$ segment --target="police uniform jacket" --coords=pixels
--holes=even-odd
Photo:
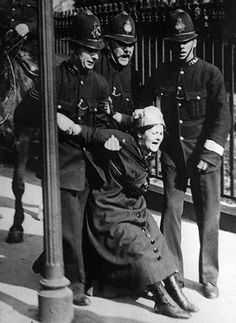
[[[79,140],[83,139],[83,145],[93,144],[98,147],[99,155],[97,161],[104,172],[107,180],[97,187],[93,187],[90,194],[87,219],[87,227],[89,236],[92,243],[101,257],[111,264],[121,267],[125,267],[129,266],[132,279],[137,283],[136,288],[144,288],[148,285],[164,279],[175,272],[176,268],[174,264],[168,248],[163,237],[146,205],[145,199],[143,195],[146,191],[148,186],[148,164],[145,160],[140,150],[138,145],[132,136],[126,133],[111,129],[98,129],[92,130],[84,126]],[[113,133],[122,143],[122,150],[113,152],[105,150],[103,143],[112,135]]]
[[[87,73],[81,73],[74,65],[71,60],[61,63],[56,69],[57,111],[65,115],[74,122],[80,124],[85,124],[89,126],[107,127],[107,114],[104,108],[104,104],[109,95],[109,88],[107,82],[102,76],[91,70]],[[59,143],[59,164],[60,186],[61,188],[73,190],[83,190],[85,186],[86,174],[86,169],[85,165],[87,158],[90,158],[89,153],[85,152],[79,143],[64,135],[59,131],[58,137]],[[37,82],[29,92],[18,107],[15,114],[15,121],[25,126],[40,126],[39,122],[41,117],[39,90],[39,85]]]
[[[110,92],[110,96],[112,100],[113,112],[119,112],[123,114],[131,115],[136,107],[139,88],[140,88],[140,78],[138,73],[133,67],[131,63],[126,66],[121,66],[115,62],[105,49],[102,53],[100,60],[96,63],[95,68],[97,72],[105,77],[109,84]],[[113,127],[118,128],[118,126],[113,119]]]
[[[227,102],[223,79],[219,69],[215,66],[195,57],[192,61],[182,66],[173,63],[167,63],[162,65],[155,71],[142,90],[141,101],[145,104],[150,103],[156,99],[156,97],[160,98],[161,109],[166,123],[166,134],[161,148],[163,152],[163,158],[167,163],[176,164],[181,160],[187,162],[193,160],[204,160],[214,165],[219,165],[220,161],[220,154],[218,154],[217,149],[206,146],[207,142],[214,146],[216,144],[224,147],[230,127],[230,114]]]

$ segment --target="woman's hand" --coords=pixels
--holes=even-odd
[[[122,148],[118,139],[113,135],[111,135],[111,136],[104,144],[104,146],[107,150],[112,151],[118,151]]]

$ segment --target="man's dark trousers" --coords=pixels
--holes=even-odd
[[[61,195],[61,203],[62,225],[63,247],[64,264],[65,272],[65,276],[73,283],[77,283],[81,288],[81,292],[84,292],[85,278],[84,259],[83,261],[82,243],[83,237],[82,233],[83,229],[83,224],[85,208],[86,203],[88,194],[88,187],[85,187],[85,189],[80,191],[76,191],[64,189],[60,189]]]
[[[176,264],[180,273],[179,278],[182,282],[184,276],[183,263],[183,258],[181,248],[181,220],[183,212],[184,200],[184,194],[189,177],[199,233],[200,242],[199,265],[199,282],[203,283],[210,282],[216,285],[218,276],[218,244],[219,228],[220,206],[220,165],[216,166],[210,165],[207,171],[203,173],[198,173],[193,167],[189,169],[183,168],[179,172],[173,167],[163,163],[162,167],[165,195],[165,210],[162,215],[161,224],[161,230],[164,235],[168,245],[175,258]]]

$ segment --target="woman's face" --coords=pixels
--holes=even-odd
[[[164,129],[163,125],[159,124],[158,124],[147,130],[142,134],[141,141],[141,147],[148,152],[156,153],[158,150],[161,143],[163,139],[164,133]]]

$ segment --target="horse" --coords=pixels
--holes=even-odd
[[[24,213],[22,201],[22,197],[25,189],[24,177],[24,173],[28,157],[29,147],[30,140],[37,130],[39,125],[32,125],[29,127],[23,127],[15,122],[14,121],[14,115],[16,108],[20,103],[27,92],[32,88],[34,81],[37,76],[37,65],[25,51],[19,50],[22,46],[2,46],[0,49],[0,132],[12,146],[14,150],[14,169],[12,183],[12,188],[15,198],[15,211],[13,224],[9,230],[6,242],[11,243],[19,243],[23,241],[23,228],[22,224],[24,220]],[[22,41],[18,42],[22,45]]]

